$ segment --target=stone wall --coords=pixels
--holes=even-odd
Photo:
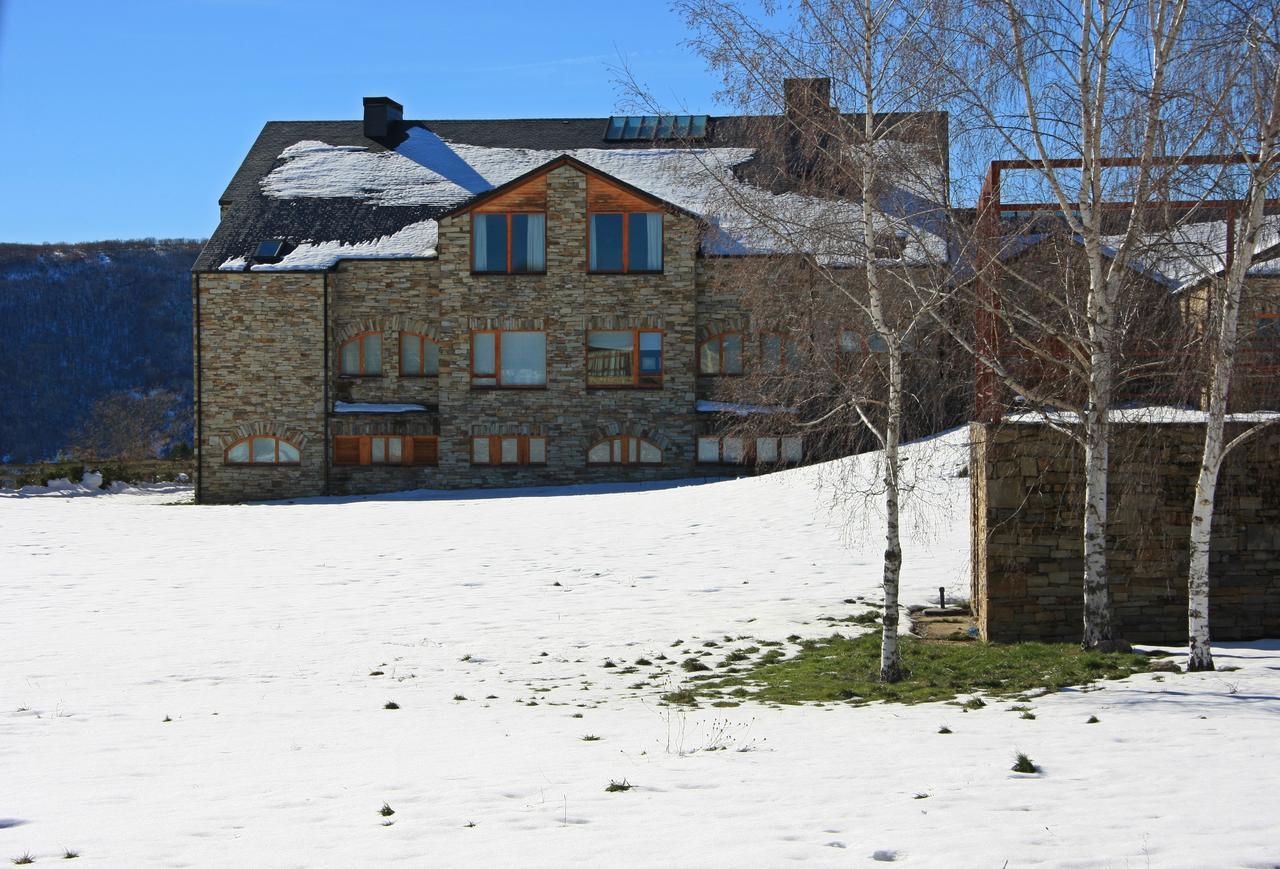
[[[972,424],[971,429],[972,598],[982,637],[995,641],[1079,641],[1082,621],[1081,452],[1065,436],[1042,424]],[[1109,560],[1110,583],[1118,635],[1133,642],[1180,644],[1186,642],[1186,574],[1190,513],[1204,430],[1195,424],[1117,425],[1111,457]],[[1222,471],[1213,530],[1211,572],[1211,628],[1216,641],[1280,637],[1280,430],[1265,433],[1230,454]],[[1240,426],[1228,426],[1228,438],[1240,432]]]
[[[316,495],[323,491],[326,461],[324,389],[324,275],[315,273],[229,273],[197,274],[199,353],[196,363],[200,396],[197,454],[197,496],[203,503]],[[282,438],[299,449],[301,463],[294,465],[231,465],[224,460],[225,450],[238,440],[257,434]]]
[[[472,275],[470,267],[470,214],[441,220],[439,238],[441,367],[440,382],[441,452],[439,475],[447,486],[506,486],[689,476],[694,457],[695,274],[699,226],[687,216],[668,212],[664,219],[664,269],[661,274],[593,275],[587,271],[587,177],[573,166],[561,166],[547,175],[546,271],[544,275]],[[473,389],[469,378],[471,330],[504,327],[542,328],[547,332],[547,385],[545,389]],[[641,328],[662,328],[664,376],[661,389],[588,388],[586,384],[586,330],[596,328]],[[547,464],[539,467],[491,467],[470,465],[471,436],[532,425],[547,437]],[[606,428],[639,436],[648,431],[664,450],[662,466],[587,466],[587,451]]]
[[[697,377],[698,340],[728,325],[746,332],[750,324],[731,270],[722,262],[698,258],[700,225],[692,217],[675,211],[664,213],[664,268],[661,274],[591,274],[587,266],[587,177],[579,167],[564,164],[546,175],[546,274],[472,274],[470,258],[470,213],[441,219],[436,259],[344,260],[327,272],[230,272],[201,275],[202,469],[201,501],[211,502],[334,494],[363,494],[419,488],[501,487],[668,479],[756,472],[756,468],[697,464],[696,435],[717,425],[714,415],[696,413],[696,399],[713,395],[716,378]],[[531,328],[547,332],[547,385],[537,389],[473,389],[469,372],[472,329]],[[589,329],[660,329],[664,335],[662,388],[587,388],[585,335]],[[333,465],[328,462],[334,436],[432,434],[440,437],[438,467]],[[471,465],[473,435],[534,432],[547,438],[546,465],[515,467]],[[254,432],[286,437],[303,450],[298,466],[237,466],[226,463],[223,452],[235,439]],[[661,465],[587,465],[587,452],[597,442],[616,435],[639,437],[662,448]],[[426,377],[400,376],[399,332],[427,334],[439,347],[439,374]],[[341,345],[352,336],[372,332],[382,336],[381,370],[370,376],[341,375]],[[334,411],[334,402],[416,404],[425,410],[409,413],[350,413]],[[746,364],[754,364],[755,342],[746,340]]]

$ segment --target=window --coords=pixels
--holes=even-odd
[[[661,272],[663,268],[663,222],[661,213],[592,213],[589,218],[589,270],[593,272],[612,273]]]
[[[839,344],[841,352],[848,353],[883,353],[888,352],[888,347],[883,337],[877,332],[872,332],[864,338],[861,333],[846,329],[840,332]]]
[[[600,441],[588,450],[587,464],[662,464],[662,452],[659,447],[643,439],[632,436],[616,436]]]
[[[382,368],[382,334],[369,332],[358,335],[343,343],[340,348],[340,373],[344,376],[380,376]]]
[[[226,449],[225,458],[226,464],[263,465],[295,465],[300,463],[300,453],[297,447],[287,441],[271,436],[253,436],[242,439]]]
[[[587,332],[587,385],[594,387],[661,387],[663,374],[663,336],[660,330],[627,330],[611,331],[593,330]]]
[[[433,340],[422,334],[402,332],[400,336],[400,376],[411,377],[438,376],[439,347]]]
[[[741,375],[743,371],[742,346],[742,336],[738,333],[724,333],[710,338],[699,345],[699,373],[706,375]]]
[[[335,436],[333,442],[333,465],[381,465],[434,466],[438,464],[439,455],[438,438],[434,436]]]
[[[705,137],[708,119],[708,115],[651,115],[649,116],[614,116],[609,119],[604,136],[606,141],[663,140],[684,138],[697,139]]]
[[[794,464],[803,461],[803,445],[800,436],[764,436],[753,438],[708,435],[697,438],[697,462],[707,464]]]
[[[1280,313],[1264,313],[1258,315],[1257,320],[1256,337],[1261,340],[1272,342],[1280,342]]]
[[[525,435],[473,436],[471,464],[482,465],[542,465],[546,463],[546,437]]]
[[[473,272],[482,273],[535,274],[545,273],[545,213],[504,213],[500,214],[472,214],[472,229]]]
[[[471,383],[473,387],[490,388],[538,388],[546,386],[546,333],[542,331],[513,331],[488,330],[473,332],[471,354]]]
[[[761,363],[765,370],[772,373],[776,373],[785,369],[796,369],[798,362],[798,354],[795,342],[782,335],[767,333],[761,336]]]

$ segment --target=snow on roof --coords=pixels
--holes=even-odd
[[[339,241],[303,242],[276,263],[254,263],[250,268],[254,271],[317,269],[328,268],[341,259],[366,258],[415,258],[436,256],[438,226],[436,220],[424,220],[407,226],[395,233],[366,242],[348,243]],[[219,270],[242,270],[245,264],[245,257],[230,258],[219,266]]]
[[[1169,287],[1181,290],[1224,271],[1226,267],[1227,225],[1225,219],[1182,224],[1168,231],[1149,233],[1139,239],[1134,250],[1133,264],[1136,269]],[[1255,244],[1254,255],[1260,254],[1280,243],[1280,214],[1265,216]],[[1280,267],[1280,263],[1273,259],[1251,265],[1248,275],[1275,274]],[[1108,255],[1112,256],[1123,240],[1123,235],[1104,236]]]
[[[696,411],[700,413],[731,413],[741,416],[756,414],[794,413],[794,411],[788,408],[779,406],[763,406],[707,400],[697,400],[696,405]]]
[[[1166,406],[1149,406],[1114,409],[1109,413],[1109,421],[1116,423],[1180,424],[1204,424],[1206,420],[1206,411]],[[1047,424],[1072,425],[1081,423],[1079,414],[1063,411],[1024,411],[1005,415],[1002,421],[1014,424]],[[1280,411],[1257,411],[1227,414],[1226,421],[1230,423],[1256,423],[1280,420]]]
[[[400,403],[352,403],[341,401],[335,401],[334,408],[334,413],[394,413],[421,412],[427,409],[424,405]]]
[[[374,152],[362,146],[329,144],[313,140],[298,142],[280,152],[281,163],[259,182],[265,195],[276,199],[345,198],[380,206],[459,206],[476,195],[517,178],[561,156],[568,156],[706,219],[714,227],[706,252],[729,255],[787,252],[796,248],[791,239],[832,262],[857,261],[858,252],[847,241],[858,236],[860,205],[851,201],[824,199],[792,193],[775,194],[739,180],[733,169],[755,157],[755,149],[738,147],[663,149],[577,149],[562,151],[480,146],[446,141],[423,127],[413,127],[395,151]],[[903,255],[892,262],[935,262],[947,256],[944,233],[918,219],[925,212],[936,214],[945,180],[941,165],[926,168],[925,150],[897,142],[898,147],[885,150],[886,158],[908,168],[902,183],[887,198],[889,212],[878,216],[884,230],[898,229],[905,239]],[[251,266],[255,270],[327,267],[347,256],[433,256],[435,221],[428,220],[391,236],[356,245],[320,240],[308,241],[279,263]]]

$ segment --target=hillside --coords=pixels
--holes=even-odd
[[[115,391],[165,389],[190,396],[192,379],[190,270],[202,241],[145,239],[74,244],[25,245],[0,244],[0,420],[0,456],[19,463],[53,457],[67,442],[96,398]]]
[[[1141,867],[1274,866],[1278,861],[1274,795],[1280,783],[1274,748],[1280,693],[1280,655],[1275,642],[1219,645],[1217,659],[1235,672],[1144,674],[1036,697],[1021,706],[990,697],[985,706],[876,704],[664,706],[661,697],[694,677],[680,661],[696,655],[717,671],[728,661],[797,650],[788,639],[862,630],[821,620],[857,612],[849,598],[878,596],[883,521],[858,498],[831,512],[833,487],[870,473],[876,453],[739,481],[428,493],[233,506],[162,506],[190,496],[145,492],[87,497],[64,491],[33,497],[0,494],[0,560],[14,577],[0,587],[0,770],[4,770],[0,862],[29,853],[40,867],[77,850],[79,866],[678,866]],[[964,429],[905,449],[910,484],[902,595],[906,604],[965,593],[969,558]],[[1031,755],[1042,774],[1010,772],[1016,750]]]

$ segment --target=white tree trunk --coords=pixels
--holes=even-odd
[[[1099,256],[1091,264],[1093,272],[1089,301],[1090,374],[1083,429],[1085,474],[1083,532],[1083,615],[1082,648],[1091,649],[1114,641],[1107,558],[1108,498],[1110,430],[1109,416],[1112,400],[1112,372],[1111,347],[1113,316],[1108,282],[1103,275]]]
[[[902,411],[901,343],[895,335],[889,344],[888,418],[886,428],[884,477],[886,518],[886,544],[883,567],[883,586],[884,602],[880,675],[883,682],[898,682],[903,676],[898,642],[899,624],[899,589],[902,560],[899,521],[900,499],[900,466],[899,447]]]
[[[1092,405],[1086,413],[1085,428],[1085,505],[1083,531],[1084,576],[1083,581],[1083,648],[1090,649],[1113,640],[1106,545],[1108,500],[1109,425],[1106,418],[1106,409]]]

